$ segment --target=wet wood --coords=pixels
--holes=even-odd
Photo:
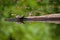
[[[30,16],[23,18],[25,17],[21,18],[22,17],[18,18],[16,18],[9,19],[11,22],[12,20],[13,19],[13,21],[19,22],[28,21],[33,21],[38,22],[42,22],[55,23],[60,23],[60,14],[48,14],[48,15],[36,16]]]

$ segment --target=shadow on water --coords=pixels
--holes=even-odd
[[[55,31],[56,40],[60,40],[60,24],[57,24]]]
[[[50,30],[52,35],[52,39],[55,40],[60,40],[60,24],[50,24],[51,30]]]
[[[60,24],[55,24],[55,28],[56,27],[54,31],[53,30],[54,34],[54,38],[52,39],[56,40],[60,40]]]
[[[57,26],[55,30],[55,32],[56,36],[60,36],[60,24],[57,24]]]

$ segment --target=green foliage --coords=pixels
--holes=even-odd
[[[55,8],[57,7],[54,6],[60,6],[59,4],[60,2],[59,0],[54,0],[56,1],[52,0],[40,0],[42,1],[36,0],[0,0],[0,40],[11,40],[9,38],[11,33],[13,39],[18,40],[60,40],[59,38],[60,36],[59,32],[60,32],[59,30],[60,26],[59,28],[60,25],[58,24],[52,24],[40,22],[41,23],[37,22],[25,22],[25,24],[20,24],[13,22],[7,22],[3,19],[10,18],[12,18],[16,16],[17,15],[21,15],[28,16],[31,11],[33,15],[37,15],[38,17],[37,13],[41,13],[39,15],[49,14],[56,13],[60,13],[60,7]],[[54,2],[55,2],[55,3],[54,4]],[[52,3],[52,4],[51,5],[51,3]]]

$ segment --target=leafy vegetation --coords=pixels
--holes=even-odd
[[[29,16],[29,14],[31,11],[33,15],[37,15],[38,17],[37,13],[39,13],[39,15],[52,14],[56,13],[60,13],[60,0],[0,0],[0,40],[60,40],[60,24],[52,24],[40,22],[41,23],[37,22],[25,22],[25,24],[18,24],[15,22],[8,22],[3,19],[9,18],[13,18],[17,15],[20,15]]]

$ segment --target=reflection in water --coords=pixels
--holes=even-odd
[[[60,24],[57,24],[57,26],[55,32],[56,36],[60,36]]]

